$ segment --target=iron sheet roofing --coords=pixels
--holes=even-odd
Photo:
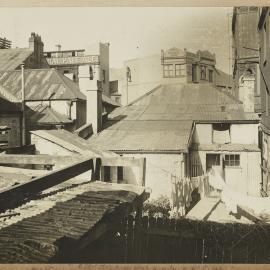
[[[116,153],[101,150],[98,146],[88,144],[87,140],[84,139],[75,134],[63,129],[59,129],[55,130],[39,130],[31,131],[31,133],[44,139],[52,142],[72,152],[80,154],[90,154],[96,157],[108,157],[119,156],[115,154]]]
[[[117,102],[112,99],[104,94],[102,94],[102,102],[110,105],[114,107],[120,107],[121,105]]]
[[[1,49],[0,52],[0,70],[7,71],[14,70],[22,64],[24,63],[24,62],[33,52],[32,50],[25,48],[18,48],[14,49]]]
[[[171,151],[186,152],[188,145],[188,141],[192,125],[192,121],[121,121],[117,123],[111,123],[112,125],[104,130],[99,134],[91,137],[89,141],[90,145],[96,145],[102,148],[113,151],[142,151],[153,152],[157,151],[166,152]]]
[[[54,69],[27,69],[24,71],[25,77],[25,97],[26,101],[45,100],[74,100],[78,99],[87,100],[84,94],[80,92],[79,88],[76,83],[75,83],[59,72]],[[20,70],[12,71],[0,72],[0,85],[16,97],[21,100],[21,75],[22,75]]]
[[[29,118],[31,126],[32,125],[55,124],[68,124],[73,122],[73,121],[63,114],[59,113],[47,105],[43,105],[39,104],[38,106],[28,107],[27,112],[27,117]]]
[[[155,152],[159,151],[168,152],[174,151],[183,152],[187,151],[189,139],[193,122],[236,122],[259,121],[258,115],[251,113],[245,113],[241,102],[233,97],[207,84],[172,84],[168,85],[160,85],[127,106],[115,109],[109,116],[110,121],[105,126],[103,131],[99,134],[90,138],[89,143],[94,145],[98,145],[104,149],[116,151],[151,151]]]
[[[260,152],[258,145],[252,144],[203,144],[199,145],[193,145],[192,148],[193,150],[206,151],[219,151],[238,152]]]

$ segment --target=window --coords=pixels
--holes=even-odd
[[[209,82],[213,82],[213,70],[209,70]]]
[[[175,67],[175,76],[178,77],[185,75],[184,72],[185,72],[184,67],[184,65],[178,64],[176,64]]]
[[[224,144],[229,143],[231,142],[230,135],[230,124],[224,123],[218,123],[212,125],[212,142],[218,144]]]
[[[233,154],[231,155],[225,155],[224,165],[227,166],[240,166],[240,155],[238,154]]]
[[[106,81],[106,71],[104,70],[102,70],[103,76],[103,83],[107,82]]]
[[[206,79],[206,66],[201,66],[201,79],[204,80]]]
[[[192,65],[192,82],[198,82],[197,77],[197,65],[193,64]]]
[[[74,51],[72,51],[72,57],[74,57],[76,52]]]
[[[94,79],[94,74],[92,66],[90,64],[89,69],[89,76],[90,74],[89,79],[92,80]]]
[[[174,77],[174,69],[172,64],[167,64],[169,65],[164,65],[163,70],[164,68],[164,77]]]

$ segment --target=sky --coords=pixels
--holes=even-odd
[[[175,7],[171,8],[145,7],[99,7],[47,8],[0,8],[0,36],[5,37],[13,42],[11,47],[28,47],[28,42],[31,32],[35,32],[40,35],[44,44],[44,50],[56,50],[56,44],[61,44],[63,49],[85,49],[88,54],[94,54],[97,42],[110,42],[110,67],[122,67],[124,61],[156,53],[160,53],[161,49],[168,49],[172,47],[184,48],[195,53],[198,50],[208,50],[216,54],[217,66],[226,72],[231,72],[230,49],[231,44],[230,37],[232,8],[197,8]]]

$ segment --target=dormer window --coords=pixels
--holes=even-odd
[[[206,79],[206,66],[201,66],[201,79],[204,80]]]
[[[217,123],[212,125],[212,142],[215,144],[226,144],[231,142],[230,133],[230,124],[224,123]]]

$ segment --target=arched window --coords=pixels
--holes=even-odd
[[[92,66],[90,64],[89,68],[90,80],[93,80],[94,78],[94,74]]]

